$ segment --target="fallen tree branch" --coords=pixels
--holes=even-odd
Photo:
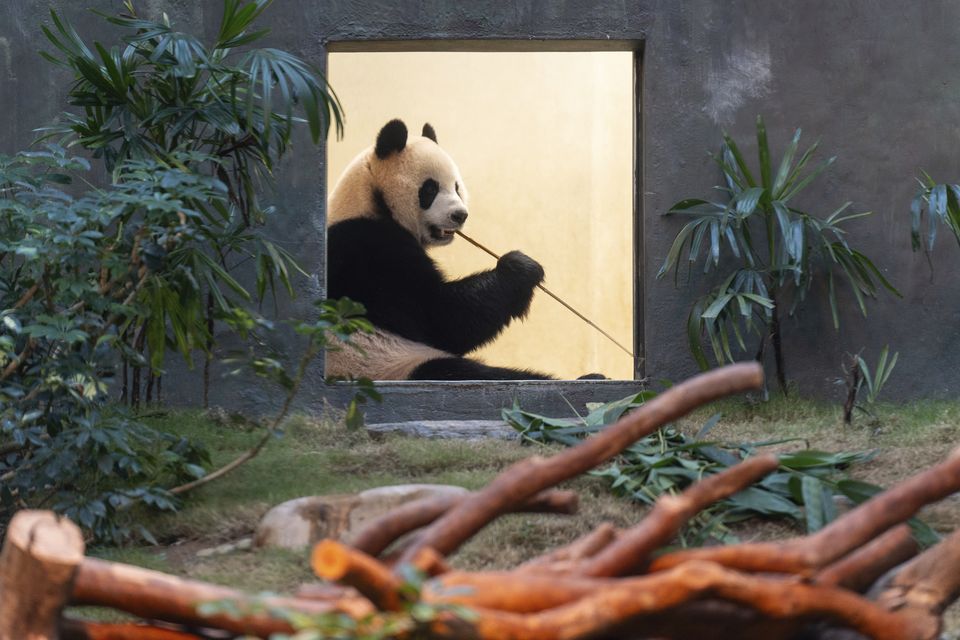
[[[603,522],[597,528],[575,540],[567,545],[560,547],[520,565],[513,570],[519,573],[565,573],[576,567],[579,562],[594,555],[606,547],[620,535],[618,529],[612,524],[608,522]]]
[[[838,586],[862,593],[866,591],[870,586],[888,570],[916,555],[919,548],[908,525],[902,524],[891,529],[869,543],[837,561],[829,565],[816,575],[814,581],[818,584]]]
[[[311,565],[314,571],[319,577],[353,587],[372,602],[380,611],[399,611],[403,602],[401,594],[403,583],[389,568],[372,557],[351,547],[331,539],[326,539],[315,545],[311,554]]]
[[[405,534],[427,525],[467,498],[470,494],[429,497],[409,502],[367,523],[356,535],[350,544],[355,548],[369,555],[376,557],[391,544]],[[528,512],[574,514],[577,510],[578,498],[575,492],[550,490],[542,492],[518,507],[516,512]]]
[[[638,525],[625,531],[612,543],[590,559],[583,562],[575,573],[587,576],[612,576],[627,575],[638,569],[647,562],[652,552],[669,542],[689,520],[706,507],[743,489],[762,477],[777,469],[779,465],[778,457],[772,453],[748,459],[717,474],[705,477],[676,496],[664,495],[658,498],[651,510]]]
[[[371,612],[372,608],[367,600],[360,598],[347,598],[331,601],[322,601],[277,597],[256,598],[234,589],[176,577],[152,570],[85,557],[77,572],[71,600],[73,605],[94,605],[114,608],[140,617],[221,629],[240,635],[245,634],[266,637],[273,633],[289,633],[294,631],[287,621],[269,616],[266,609],[273,607],[310,615],[341,611],[357,619]],[[231,602],[231,607],[247,613],[238,618],[228,613],[201,614],[197,607],[204,602]]]
[[[617,579],[553,578],[555,592],[567,588],[574,590],[592,588],[567,604],[531,614],[510,613],[481,606],[509,584],[515,590],[522,586],[521,579],[508,573],[498,589],[442,589],[425,591],[425,600],[440,603],[459,603],[471,607],[477,616],[470,622],[447,615],[431,629],[438,638],[459,638],[537,640],[573,639],[598,636],[631,622],[631,628],[642,629],[640,616],[655,613],[699,599],[716,598],[743,606],[774,619],[822,620],[852,629],[876,640],[917,640],[925,637],[926,625],[912,617],[888,611],[861,597],[839,588],[815,585],[777,578],[744,575],[708,562],[693,561],[667,571],[636,578]],[[536,578],[537,582],[528,597],[544,597],[550,576],[522,576],[524,581]],[[436,581],[443,586],[456,584],[444,575]],[[463,574],[462,585],[477,574]],[[504,597],[496,601],[506,605]]]
[[[718,563],[726,567],[755,572],[778,572],[810,575],[868,542],[888,529],[913,517],[923,506],[944,498],[960,489],[960,448],[953,451],[944,461],[871,498],[810,536],[781,543],[757,543],[683,550],[661,556],[651,563],[650,571],[664,570],[692,560],[704,560]]]
[[[454,551],[465,541],[499,515],[515,508],[539,492],[591,469],[615,456],[632,443],[653,432],[661,426],[712,400],[759,387],[762,382],[762,368],[756,363],[742,363],[721,368],[695,377],[672,387],[622,418],[618,422],[577,445],[547,459],[536,456],[514,464],[494,479],[489,485],[449,511],[425,530],[404,553],[400,560],[409,561],[422,547],[431,547],[445,555]]]

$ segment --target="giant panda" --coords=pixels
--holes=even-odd
[[[350,339],[358,349],[348,347],[327,351],[326,375],[364,377],[376,380],[495,380],[552,379],[548,375],[534,371],[492,366],[464,356],[498,336],[512,321],[526,316],[535,287],[544,279],[544,270],[535,260],[516,250],[502,256],[494,268],[457,280],[448,280],[428,254],[426,249],[450,244],[469,216],[467,189],[454,161],[438,144],[436,133],[429,124],[424,125],[421,136],[410,136],[404,122],[394,119],[381,128],[374,145],[358,155],[340,177],[329,198],[327,229],[327,295],[332,298],[347,297],[363,304],[375,331],[370,334],[354,334]]]

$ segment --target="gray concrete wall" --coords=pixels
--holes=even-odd
[[[960,250],[947,234],[939,236],[932,275],[923,256],[910,250],[908,211],[919,167],[943,180],[960,181],[960,74],[960,49],[954,36],[960,20],[960,3],[945,0],[905,3],[900,0],[796,0],[788,2],[718,0],[536,1],[435,1],[285,0],[269,9],[265,22],[274,28],[269,41],[321,65],[330,42],[391,39],[618,39],[643,41],[642,112],[642,209],[644,228],[642,320],[647,373],[654,378],[680,379],[694,371],[682,328],[690,301],[710,284],[698,275],[680,288],[654,278],[679,223],[660,216],[678,198],[708,195],[720,175],[705,153],[717,148],[721,129],[727,129],[750,150],[755,117],[764,114],[776,156],[796,127],[803,127],[807,141],[822,138],[823,156],[838,154],[837,168],[799,203],[825,213],[847,200],[876,216],[851,226],[851,241],[865,251],[904,294],[903,301],[881,296],[865,321],[851,304],[843,305],[841,331],[833,331],[828,307],[815,296],[796,318],[785,320],[788,373],[803,391],[829,395],[844,352],[863,349],[871,361],[885,343],[902,355],[889,387],[891,397],[949,396],[960,384],[960,280],[953,277],[960,266]],[[67,77],[34,54],[44,44],[39,26],[46,18],[47,4],[26,0],[6,0],[0,8],[0,152],[9,153],[30,143],[33,128],[46,124],[62,107]],[[324,193],[322,154],[300,139],[290,159],[278,169],[280,218],[271,232],[289,243],[317,278],[302,283],[304,297],[280,310],[281,315],[306,315],[322,281]],[[215,26],[221,3],[156,0],[142,3],[150,12],[164,8],[186,29]],[[102,26],[76,3],[62,0],[50,2],[88,33],[104,34]],[[224,397],[240,404],[257,404],[264,396],[251,394],[249,384],[223,388]],[[122,4],[115,0],[93,0],[82,4],[113,10]]]

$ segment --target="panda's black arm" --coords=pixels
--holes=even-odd
[[[518,252],[508,253],[499,260],[497,268],[448,282],[413,236],[391,220],[355,219],[336,224],[328,229],[327,280],[329,298],[348,297],[363,304],[372,323],[398,335],[460,355],[471,351],[495,338],[512,319],[522,317],[528,310],[534,287],[542,280],[543,271],[537,263]]]
[[[503,256],[495,269],[477,273],[459,280],[444,283],[440,303],[445,312],[431,313],[431,344],[456,354],[465,354],[492,340],[514,319],[522,318],[528,311],[535,286],[541,282],[544,274],[540,265],[522,253],[514,251]]]

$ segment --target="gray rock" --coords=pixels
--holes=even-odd
[[[511,440],[519,439],[518,432],[503,421],[499,420],[416,420],[401,422],[390,422],[367,424],[366,428],[373,433],[399,433],[405,435],[425,438],[448,439],[462,439],[471,440],[489,438]]]
[[[467,494],[467,490],[458,486],[426,484],[408,484],[374,488],[355,494],[302,497],[282,503],[274,507],[263,516],[255,532],[253,544],[258,547],[271,546],[298,550],[308,547],[325,538],[331,538],[348,541],[370,520],[380,516],[409,501],[430,497]]]

